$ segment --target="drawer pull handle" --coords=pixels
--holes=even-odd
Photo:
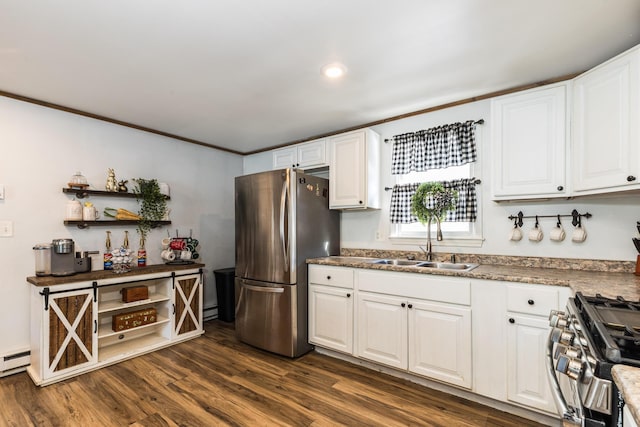
[[[405,302],[401,303],[401,307],[403,307],[403,308],[407,305],[404,303]]]
[[[515,323],[515,319],[513,318],[509,318],[509,323],[513,324]]]
[[[347,298],[350,298],[351,294],[349,293],[346,294]]]
[[[327,280],[331,280],[331,276],[327,276]]]
[[[414,306],[412,304],[408,304],[408,308],[410,309]]]
[[[528,303],[529,305],[533,305],[535,304],[534,300],[530,299],[529,298]]]
[[[562,186],[558,186],[557,189],[559,191],[563,191],[564,189],[564,187]]]
[[[627,181],[629,182],[632,182],[636,180],[636,177],[631,175],[627,177]]]

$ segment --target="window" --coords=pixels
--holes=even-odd
[[[441,228],[444,240],[438,244],[445,245],[465,246],[479,246],[482,240],[481,219],[481,186],[477,185],[476,190],[478,201],[478,207],[477,218],[475,222],[441,222]],[[423,172],[413,172],[402,175],[393,175],[396,184],[421,183],[431,181],[448,181],[456,179],[478,177],[475,171],[480,169],[478,162],[441,169],[434,169]],[[425,240],[427,226],[418,222],[405,224],[391,224],[391,239],[399,240],[410,239]],[[436,236],[436,226],[432,223],[431,232],[434,241]]]

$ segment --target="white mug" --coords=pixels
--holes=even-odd
[[[509,235],[509,239],[512,241],[519,241],[522,239],[523,235],[521,229],[517,226],[515,226],[511,231]]]
[[[543,238],[543,234],[542,230],[539,225],[534,227],[529,231],[528,237],[530,241],[534,242],[538,242],[542,240]]]
[[[65,220],[83,220],[83,209],[82,205],[79,201],[75,200],[67,201],[66,209],[66,213]]]
[[[191,251],[187,250],[182,250],[180,254],[180,259],[185,260],[190,260],[192,256],[192,255]]]
[[[98,210],[93,206],[84,206],[82,212],[82,219],[85,221],[94,221],[98,219],[100,215]]]
[[[555,241],[559,242],[564,240],[566,236],[566,234],[561,224],[554,228],[550,231],[550,240]]]
[[[169,247],[171,240],[170,238],[163,238],[161,242],[162,248],[164,250],[170,249],[169,248]]]
[[[165,260],[166,261],[174,261],[176,257],[174,252],[171,250],[163,250],[161,253],[161,258]]]
[[[581,243],[585,241],[587,237],[587,234],[585,229],[580,225],[578,225],[574,230],[572,236],[572,241],[576,243]]]

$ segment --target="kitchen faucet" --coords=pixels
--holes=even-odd
[[[428,261],[432,261],[433,254],[432,251],[432,244],[430,236],[428,236],[426,248],[422,246],[419,246],[420,250],[425,254],[427,262]]]

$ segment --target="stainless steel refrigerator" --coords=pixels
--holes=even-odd
[[[307,258],[335,255],[339,255],[339,212],[328,210],[329,190],[328,180],[290,169],[284,169],[237,177],[235,181],[235,224],[236,246],[235,287],[235,322],[236,334],[239,340],[259,348],[290,357],[300,356],[312,348],[308,342],[307,319]]]

